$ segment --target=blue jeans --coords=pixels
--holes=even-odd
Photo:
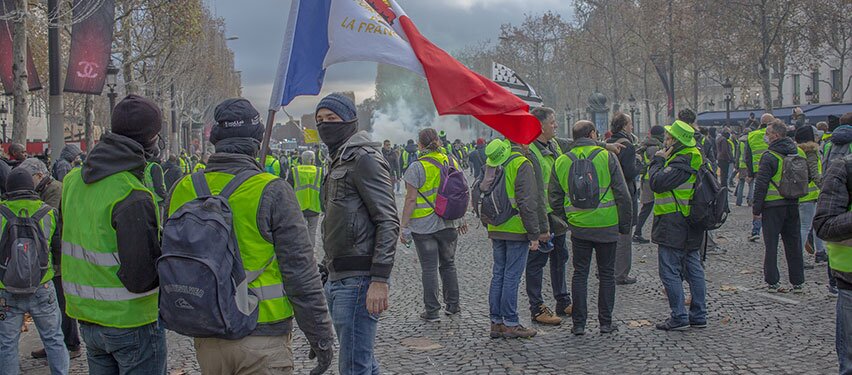
[[[810,233],[813,231],[813,221],[816,209],[817,201],[812,201],[808,202],[799,203],[799,210],[801,234],[802,249],[804,249]],[[825,254],[826,252],[825,243],[814,234],[813,239],[814,237],[815,252]]]
[[[490,318],[493,323],[513,327],[519,325],[519,319],[517,309],[517,300],[520,281],[525,268],[529,250],[529,241],[513,241],[492,239],[493,253],[493,262],[492,277],[489,294],[489,302]]]
[[[706,323],[706,285],[704,272],[699,250],[686,251],[659,245],[658,253],[659,265],[659,275],[665,289],[671,310],[671,318],[674,324],[684,324],[689,323],[693,324]],[[683,283],[684,279],[688,282],[691,296],[691,302],[688,314],[685,307]]]
[[[569,257],[565,234],[553,238],[553,250],[549,253],[543,253],[539,251],[529,252],[526,267],[526,289],[530,304],[530,310],[534,313],[538,312],[538,307],[545,302],[542,295],[544,267],[550,259],[550,273],[553,296],[556,301],[556,310],[563,309],[571,305],[571,296],[567,289],[566,274],[566,268]]]
[[[53,282],[49,281],[37,289],[36,293],[25,295],[13,294],[4,289],[0,289],[0,314],[5,314],[4,318],[0,320],[0,374],[7,375],[18,374],[20,368],[18,346],[25,312],[29,313],[35,324],[46,351],[48,363],[52,374],[67,374],[69,369],[69,354],[64,343],[64,339],[61,328],[61,311],[58,305]]]
[[[326,283],[326,294],[333,324],[337,335],[340,348],[338,368],[341,375],[360,374],[379,374],[379,365],[374,354],[374,347],[379,317],[368,312],[366,305],[366,297],[371,279],[367,276],[356,276]]]
[[[80,332],[87,349],[87,357],[90,375],[103,375],[166,374],[167,352],[165,334],[164,330],[157,322],[134,328],[116,328],[87,323],[80,321]]]
[[[751,182],[747,183],[745,178],[740,178],[737,185],[736,189],[736,193],[737,197],[736,204],[737,206],[741,206],[743,202],[744,189],[746,184],[748,185],[748,189],[747,200],[748,203],[752,202],[753,198],[754,183],[753,179]]]
[[[841,289],[839,291],[836,307],[836,351],[838,356],[839,366],[839,374],[846,375],[852,374],[852,351],[848,350],[847,344],[852,343],[852,291]]]

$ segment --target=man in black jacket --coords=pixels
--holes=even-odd
[[[779,190],[783,166],[783,157],[797,154],[798,150],[795,143],[787,135],[787,128],[782,122],[776,121],[766,127],[766,139],[769,145],[769,151],[764,153],[760,160],[758,170],[755,176],[755,187],[753,213],[755,220],[761,220],[765,246],[764,277],[769,292],[778,292],[780,278],[777,263],[778,238],[780,234],[784,246],[790,280],[795,294],[803,292],[804,270],[798,204],[798,199],[787,199],[780,195]]]
[[[378,317],[388,306],[388,282],[393,266],[396,244],[399,234],[399,223],[389,167],[382,155],[379,143],[371,141],[367,132],[359,131],[356,107],[349,97],[336,93],[326,97],[318,104],[316,113],[317,129],[321,140],[328,146],[331,160],[321,193],[326,213],[322,224],[325,255],[324,263],[329,272],[327,292],[333,323],[340,343],[339,368],[341,374],[379,373],[379,365],[373,353]]]
[[[616,143],[626,146],[617,155],[630,196],[633,214],[638,211],[636,182],[636,178],[641,172],[637,164],[637,157],[635,145],[636,141],[632,133],[633,127],[632,119],[626,114],[619,112],[612,117],[611,125],[612,137],[606,141],[610,143]],[[616,284],[621,285],[634,284],[637,280],[629,275],[632,263],[632,236],[630,232],[626,234],[619,234],[617,244],[615,275]],[[630,226],[635,225],[635,215],[632,215]]]

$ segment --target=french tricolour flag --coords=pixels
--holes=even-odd
[[[528,104],[495,83],[473,72],[422,36],[413,23],[394,0],[293,0],[271,101],[270,109],[276,111],[301,95],[316,95],[320,93],[326,68],[337,63],[351,61],[370,61],[398,66],[423,76],[427,79],[435,105],[440,115],[471,115],[516,142],[527,144],[539,136],[541,127],[537,119],[529,114]]]

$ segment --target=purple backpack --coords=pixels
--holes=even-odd
[[[433,209],[438,216],[446,220],[453,220],[461,218],[465,215],[470,201],[470,195],[464,173],[456,167],[452,157],[449,157],[447,166],[431,158],[421,158],[420,161],[426,161],[440,169],[440,181],[434,206],[422,193],[418,192],[427,202]]]

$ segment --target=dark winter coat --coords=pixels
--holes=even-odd
[[[827,171],[823,179],[822,188],[814,220],[814,228],[817,232],[817,236],[825,241],[840,242],[852,239],[852,213],[849,209],[852,198],[852,190],[849,189],[852,175],[841,158]],[[832,270],[838,281],[838,288],[852,291],[852,273],[846,273]],[[846,156],[847,161],[852,164],[852,156]]]
[[[783,199],[766,202],[765,200],[771,180],[778,170],[778,157],[771,152],[765,152],[762,156],[759,163],[758,170],[755,176],[753,215],[761,215],[765,208],[786,206],[791,205],[798,205],[798,199]],[[769,151],[773,151],[784,156],[789,155],[793,155],[797,153],[797,147],[791,138],[785,137],[775,141],[769,145]]]
[[[654,217],[652,232],[652,242],[659,245],[679,250],[690,251],[698,250],[701,246],[705,232],[695,228],[687,223],[685,218],[679,211]],[[649,182],[651,190],[656,193],[664,193],[672,191],[685,182],[695,173],[691,166],[691,157],[687,155],[678,155],[665,167],[666,158],[659,156],[654,156],[649,167]],[[684,146],[680,145],[672,151],[672,155],[681,150]]]

